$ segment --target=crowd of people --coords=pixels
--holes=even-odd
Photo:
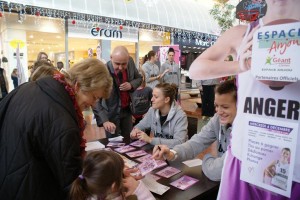
[[[263,171],[263,182],[277,188],[271,191],[241,179],[243,175],[243,145],[248,134],[247,125],[254,119],[262,120],[266,118],[270,121],[280,123],[292,123],[299,127],[300,81],[281,86],[273,82],[256,80],[250,72],[253,47],[253,35],[258,28],[273,24],[299,22],[300,18],[299,10],[300,1],[296,0],[279,1],[275,0],[266,0],[268,7],[266,15],[257,21],[251,23],[247,26],[243,25],[235,26],[224,33],[213,46],[209,48],[194,61],[190,68],[190,77],[197,80],[212,79],[211,84],[202,83],[203,90],[211,97],[203,97],[204,107],[203,115],[209,117],[207,125],[189,139],[187,133],[188,123],[187,116],[177,101],[180,84],[180,68],[174,61],[175,52],[173,48],[169,48],[167,61],[159,68],[157,64],[157,52],[152,50],[147,54],[141,67],[137,68],[126,47],[118,46],[112,50],[110,60],[106,62],[101,57],[101,46],[97,47],[97,58],[86,58],[63,71],[63,62],[58,62],[56,67],[50,62],[45,52],[40,52],[31,70],[30,79],[25,84],[17,85],[18,70],[14,70],[11,75],[15,89],[9,92],[7,77],[4,70],[0,67],[0,196],[6,199],[74,199],[78,200],[91,199],[124,199],[134,196],[138,199],[153,200],[155,198],[138,177],[131,176],[138,170],[126,167],[123,160],[117,153],[110,151],[98,151],[86,154],[85,149],[86,142],[83,136],[85,124],[82,112],[87,109],[92,108],[98,126],[103,127],[107,138],[120,136],[143,141],[153,146],[153,158],[176,162],[192,159],[213,143],[217,143],[217,156],[206,154],[203,159],[202,171],[212,181],[221,181],[218,199],[265,199],[269,200],[300,199],[300,175],[296,168],[300,166],[299,151],[299,136],[293,147],[287,142],[282,142],[281,159],[271,160]],[[276,115],[264,108],[265,112],[247,111],[247,98],[273,98],[271,103],[274,107],[277,101],[282,101],[283,96],[294,103],[294,107],[290,107],[294,114],[282,120],[284,111]],[[290,189],[290,197],[275,193],[278,188],[284,190]],[[237,75],[236,79],[219,82],[220,77]],[[232,55],[235,60],[227,62],[228,55]],[[288,177],[288,172],[293,169],[292,179]],[[300,136],[297,128],[295,135]]]

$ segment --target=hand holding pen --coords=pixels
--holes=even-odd
[[[153,148],[153,153],[152,157],[155,159],[159,160],[163,160],[167,161],[173,159],[170,157],[173,157],[172,153],[169,148],[165,145],[155,145],[154,150]]]

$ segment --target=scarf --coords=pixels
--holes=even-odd
[[[81,136],[80,147],[81,155],[84,156],[85,154],[86,139],[83,138],[84,134],[84,128],[85,128],[83,116],[81,109],[79,107],[75,97],[75,92],[73,88],[67,83],[63,74],[59,73],[54,73],[53,78],[63,85],[65,89],[68,93],[71,98],[71,99],[77,115],[77,120],[78,126],[80,130],[80,138]]]

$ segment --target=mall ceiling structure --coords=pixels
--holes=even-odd
[[[219,28],[217,24],[209,14],[209,11],[216,2],[215,0],[133,0],[13,0],[5,2],[22,4],[28,8],[25,12],[30,12],[34,15],[62,17],[68,16],[72,20],[98,21],[126,26],[134,26],[140,28],[151,29],[155,28],[170,32],[192,31],[210,34],[216,34],[219,32]],[[227,2],[236,5],[240,1],[238,0],[231,0]],[[67,11],[72,13],[60,12],[60,11]]]
[[[32,31],[27,33],[27,37],[28,45],[32,45],[31,51],[27,53],[35,55],[43,47],[45,51],[64,52],[64,33],[63,29],[65,16],[69,18],[69,22],[76,26],[85,21],[87,27],[90,25],[95,26],[98,22],[111,24],[121,28],[129,26],[143,29],[172,32],[177,35],[181,35],[182,39],[187,39],[194,34],[200,38],[203,38],[203,34],[215,36],[218,33],[219,27],[209,14],[209,11],[213,6],[216,1],[212,0],[118,0],[14,0],[10,1],[1,1],[0,10],[6,22],[18,29],[27,26],[33,26]],[[69,43],[69,52],[79,46],[83,49],[87,49],[88,46],[94,45],[94,41],[90,40],[81,41],[77,39],[71,39]],[[199,53],[204,49],[187,49],[183,50]],[[231,0],[227,2],[233,5],[238,5],[239,0]],[[134,50],[134,45],[130,44],[129,48]],[[57,19],[50,20],[49,17],[53,17]],[[143,37],[144,33],[139,36]]]

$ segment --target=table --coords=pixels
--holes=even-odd
[[[170,166],[174,167],[181,170],[181,172],[167,179],[162,177],[157,182],[170,187],[170,189],[162,195],[160,195],[153,193],[153,194],[157,200],[185,200],[192,199],[211,200],[216,199],[219,187],[219,182],[211,181],[203,174],[202,170],[202,166],[190,167],[186,166],[181,162],[170,162]],[[199,181],[191,187],[184,191],[183,191],[168,184],[178,179],[183,175],[187,175],[192,177],[198,179]],[[153,147],[153,146],[149,144],[137,149],[142,149],[150,153]],[[107,138],[98,140],[105,145],[109,142]],[[164,168],[160,168],[153,171],[152,173],[155,173]],[[128,145],[131,141],[123,141]],[[134,159],[128,157],[130,160],[136,160]],[[127,157],[126,153],[121,155],[123,155]]]

